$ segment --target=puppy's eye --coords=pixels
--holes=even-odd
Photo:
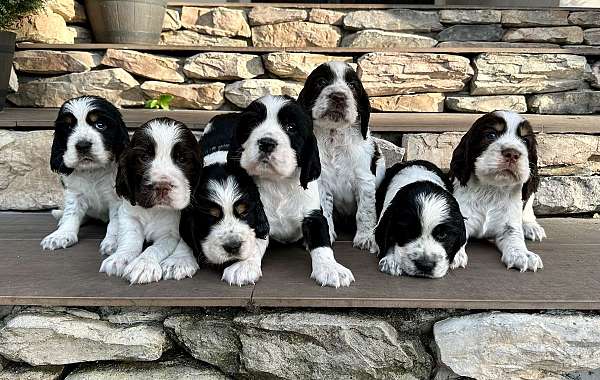
[[[438,240],[445,240],[447,237],[447,233],[443,231],[438,231],[440,232],[436,232],[434,235],[437,241]]]
[[[288,132],[292,131],[293,129],[294,131],[295,125],[293,124],[287,124],[284,126],[284,130]]]
[[[97,130],[101,131],[105,130],[107,126],[103,122],[99,121],[95,123],[94,126]]]
[[[175,161],[178,163],[183,164],[187,162],[187,156],[185,154],[181,153],[177,153],[175,156]]]
[[[210,207],[208,211],[210,215],[216,218],[219,218],[221,215],[221,210],[219,208],[215,207]]]
[[[238,215],[243,216],[244,216],[247,214],[248,210],[248,205],[244,203],[240,203],[235,206],[235,209]]]
[[[490,131],[485,134],[485,138],[489,140],[493,140],[497,139],[497,133],[492,131]]]
[[[354,82],[348,82],[348,84],[349,88],[353,90],[357,90],[357,84]]]
[[[137,158],[140,163],[145,163],[149,161],[150,160],[150,156],[148,153],[144,152],[140,152],[137,154]]]
[[[324,87],[328,85],[328,81],[326,79],[322,78],[320,78],[319,80],[318,78],[317,85],[320,87]]]

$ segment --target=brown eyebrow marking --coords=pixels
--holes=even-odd
[[[532,135],[534,134],[533,129],[530,123],[526,120],[524,120],[524,121],[520,123],[518,127],[519,135],[523,137],[526,136]]]
[[[89,113],[88,116],[89,121],[93,123],[97,121],[99,119],[99,115],[95,112],[94,113],[93,111]]]

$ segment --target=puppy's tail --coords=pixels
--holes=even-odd
[[[63,215],[63,210],[59,209],[56,209],[51,211],[51,215],[59,222]]]

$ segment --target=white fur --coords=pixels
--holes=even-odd
[[[523,211],[523,230],[525,238],[534,241],[541,241],[547,237],[544,229],[537,221],[533,210],[533,206],[535,195],[536,194],[532,194],[529,198],[525,204]]]

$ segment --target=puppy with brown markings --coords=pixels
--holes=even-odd
[[[528,250],[525,244],[523,218],[527,217],[527,231],[534,236],[545,237],[544,229],[535,221],[532,210],[526,209],[532,205],[530,200],[538,186],[537,157],[537,144],[532,127],[529,122],[516,113],[505,111],[496,111],[487,114],[478,119],[463,137],[453,154],[449,174],[454,183],[454,194],[466,219],[467,237],[472,238],[493,239],[502,254],[502,262],[509,268],[515,268],[521,271],[536,271],[543,267],[541,258],[536,254]],[[523,208],[526,204],[525,214]]]
[[[101,264],[100,272],[127,278],[132,283],[146,283],[158,281],[162,278],[180,279],[191,276],[198,270],[198,265],[189,247],[180,238],[179,231],[180,213],[191,201],[191,186],[197,182],[202,170],[202,160],[198,143],[192,132],[183,123],[167,118],[159,118],[148,121],[133,134],[129,147],[120,160],[116,181],[116,190],[118,195],[124,198],[119,213],[118,250]],[[152,243],[143,251],[144,242]]]

